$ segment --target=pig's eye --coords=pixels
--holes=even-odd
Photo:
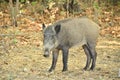
[[[44,34],[44,38],[54,38],[55,35],[51,34]]]
[[[46,38],[50,36],[48,34],[44,34],[44,38]]]
[[[51,35],[52,38],[54,38],[54,35]]]
[[[44,38],[49,38],[51,36],[49,35],[44,35]]]
[[[46,36],[47,35],[44,35],[44,39]]]

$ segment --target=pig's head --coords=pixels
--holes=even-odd
[[[59,45],[57,36],[60,31],[61,25],[60,24],[53,26],[53,25],[46,27],[44,23],[42,26],[43,30],[44,40],[43,41],[44,53],[44,57],[49,57],[51,51],[58,47],[58,45]]]

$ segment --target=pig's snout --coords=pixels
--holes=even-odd
[[[44,57],[49,57],[49,52],[47,48],[44,52],[44,56],[43,54]]]
[[[49,57],[49,54],[44,54],[43,56],[45,57]]]

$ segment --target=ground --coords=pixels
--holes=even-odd
[[[4,37],[4,40],[7,46],[1,46],[0,49],[1,49],[0,56],[0,80],[120,80],[120,56],[120,38],[116,38],[100,36],[99,37],[96,49],[98,54],[97,56],[97,60],[96,67],[94,71],[83,71],[83,67],[85,66],[86,61],[86,57],[83,50],[80,46],[78,47],[74,47],[71,49],[70,49],[68,65],[68,71],[64,72],[60,71],[62,70],[62,60],[61,51],[60,53],[55,71],[51,73],[48,72],[48,70],[51,64],[51,56],[48,58],[43,57],[43,47],[42,42],[43,38],[42,35],[42,31],[21,31],[20,29],[16,28],[14,33],[16,33],[15,35],[11,37],[11,36]],[[8,33],[11,33],[11,30],[7,29]],[[3,48],[7,48],[6,50]],[[7,52],[8,50],[8,54]]]

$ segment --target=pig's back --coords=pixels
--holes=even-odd
[[[99,28],[98,28],[99,26],[95,23],[87,18],[83,18],[85,17],[81,18],[76,18],[70,19],[66,19],[62,21],[59,22],[61,23],[57,22],[60,24],[61,24],[61,30],[59,34],[59,40],[64,42],[63,43],[63,44],[67,42],[69,42],[70,45],[73,46],[79,43],[80,44],[82,45],[87,43],[88,40],[93,41],[94,39],[95,41],[98,35],[98,32]]]

